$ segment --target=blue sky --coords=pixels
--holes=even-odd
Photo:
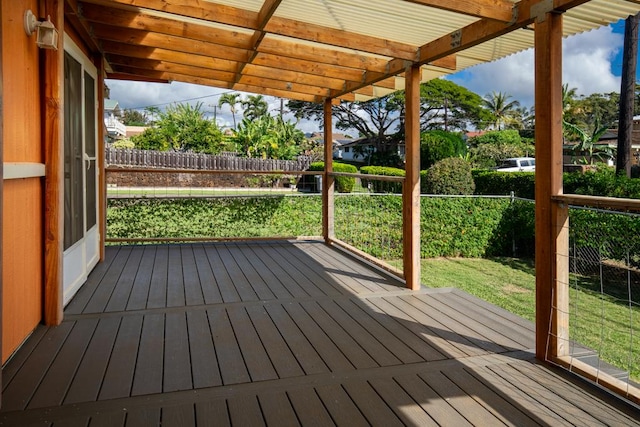
[[[588,95],[595,93],[619,92],[624,28],[624,20],[615,24],[568,38],[563,41],[563,81],[576,88],[579,95]],[[475,66],[447,78],[483,96],[494,91],[506,92],[527,108],[533,104],[534,79],[533,74],[533,50],[528,50],[491,63]],[[121,108],[142,108],[153,105],[162,108],[170,103],[191,100],[198,100],[202,102],[206,110],[212,112],[223,90],[212,88],[179,83],[166,84],[131,82],[108,80],[107,83],[111,90],[111,98],[119,101]],[[217,110],[218,123],[222,126],[230,126],[233,120],[227,107]],[[303,122],[298,125],[305,132],[317,131],[318,126],[317,122]],[[271,110],[279,110],[279,99],[267,97]]]

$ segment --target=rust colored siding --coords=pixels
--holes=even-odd
[[[2,363],[6,360],[42,319],[43,253],[42,217],[43,213],[42,196],[43,186],[41,177],[4,180],[3,203],[3,238],[2,280],[3,284],[2,315]],[[23,15],[28,8],[38,15],[38,2],[34,0],[1,2],[2,12],[3,98],[3,158],[3,162],[22,162],[43,163],[41,131],[39,64],[39,53],[33,36],[28,37],[23,30]]]

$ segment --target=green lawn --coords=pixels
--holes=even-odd
[[[535,319],[535,273],[532,261],[508,258],[479,259],[463,258],[438,258],[434,259],[423,259],[421,263],[421,274],[424,285],[435,288],[444,287],[454,287],[460,289],[532,321]],[[591,290],[585,286],[586,278],[571,276],[572,288],[570,292],[570,337],[583,345],[598,351],[602,359],[614,365],[630,371],[634,381],[640,381],[640,308],[630,309],[628,304]],[[635,353],[630,353],[630,348],[635,348]]]

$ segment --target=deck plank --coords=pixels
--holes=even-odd
[[[161,308],[166,306],[167,296],[168,266],[168,259],[169,251],[166,245],[156,247],[156,254],[154,262],[148,299],[147,304],[147,308]]]
[[[282,285],[292,297],[297,298],[306,297],[310,295],[301,284],[300,280],[307,280],[299,271],[292,268],[281,256],[278,251],[272,248],[261,246],[255,246],[253,249],[255,255],[264,262],[270,272],[278,278]]]
[[[65,322],[58,326],[49,329],[32,354],[27,361],[23,364],[21,369],[5,387],[2,397],[2,409],[10,411],[21,410],[26,407],[48,370],[73,327],[74,322]]]
[[[223,307],[218,307],[207,310],[209,321],[222,378],[224,385],[250,382],[250,377],[244,362],[242,353],[239,347],[226,311]]]
[[[161,425],[161,407],[142,407],[140,408],[136,408],[128,409],[125,427],[156,427]]]
[[[221,295],[223,301],[227,303],[230,302],[240,301],[241,299],[239,294],[235,287],[233,282],[219,254],[218,246],[208,245],[205,250],[211,268]]]
[[[135,278],[139,269],[144,250],[142,247],[133,247],[131,252],[114,288],[104,309],[107,312],[122,311],[125,309],[128,302]]]
[[[279,331],[272,321],[264,307],[252,306],[254,307],[247,307],[247,312],[255,328],[276,371],[279,378],[284,378],[304,375],[304,372]]]
[[[185,306],[185,289],[182,254],[182,247],[179,245],[170,245],[169,248],[168,259],[167,282],[167,298],[166,307],[181,307]]]
[[[414,399],[408,394],[391,378],[374,378],[370,380],[370,384],[395,413],[405,425],[433,426],[437,426],[434,420],[430,417],[428,413],[423,410],[421,406],[417,405]]]
[[[164,346],[163,392],[168,392],[180,390],[188,390],[193,388],[192,373],[187,326],[186,313],[182,312],[176,313],[167,313],[165,320],[165,334],[164,341],[169,344]]]
[[[191,367],[193,378],[193,385],[196,389],[200,388],[211,387],[222,385],[222,380],[218,365],[218,361],[206,312],[202,311],[192,311],[187,313],[187,321],[190,353],[191,357]]]
[[[61,405],[67,392],[72,380],[76,373],[86,349],[96,329],[98,323],[98,319],[89,319],[82,322],[75,322],[73,328],[56,356],[56,358],[47,371],[35,394],[29,403],[28,408],[38,408]]]
[[[99,320],[98,325],[80,365],[66,396],[63,402],[66,404],[97,400],[100,391],[120,325],[121,318],[104,318]]]
[[[258,395],[258,399],[263,413],[266,424],[270,426],[293,427],[300,426],[300,424],[291,403],[288,398],[285,392],[267,392]]]
[[[266,263],[259,251],[261,249],[261,245],[247,245],[245,249],[245,256],[252,266],[258,272],[268,288],[272,293],[274,298],[290,298],[292,295],[281,281],[284,278],[271,270],[275,263]],[[275,264],[276,269],[277,267],[281,273],[285,271]]]
[[[205,304],[221,303],[223,300],[217,283],[210,265],[203,245],[200,244],[193,247],[194,259],[196,265],[198,276],[200,280],[200,285]]]
[[[122,318],[120,326],[99,395],[99,399],[103,400],[126,397],[130,395],[132,385],[135,372],[136,360],[139,347],[143,321],[143,316],[131,316]]]
[[[230,398],[227,402],[232,426],[233,425],[242,426],[250,426],[255,427],[266,426],[259,403],[256,396],[242,396]]]
[[[199,272],[196,265],[194,250],[192,245],[181,245],[182,265],[182,272],[183,278],[185,303],[187,306],[204,304],[204,298],[201,284],[203,282],[199,276]]]
[[[326,373],[330,371],[328,367],[313,347],[307,338],[283,307],[278,305],[275,305],[266,307],[267,312],[290,349],[299,364],[307,375]]]
[[[324,362],[332,371],[337,372],[351,371],[355,368],[347,358],[299,304],[291,304],[284,307],[292,318],[294,322],[313,346],[315,350],[321,357]]]
[[[316,388],[316,392],[329,412],[332,418],[337,425],[341,425],[353,427],[362,426],[368,426],[369,424],[364,416],[357,407],[349,396],[340,385],[324,385]]]
[[[99,313],[103,311],[108,303],[112,293],[133,249],[130,247],[126,247],[119,250],[109,269],[109,274],[105,274],[90,297],[82,311],[84,313]]]
[[[97,414],[92,416],[90,422],[90,427],[114,427],[125,426],[126,414],[123,410],[118,412],[113,412],[101,414]]]
[[[409,394],[438,425],[449,425],[462,427],[473,426],[470,422],[451,407],[448,403],[446,399],[442,398],[417,375],[402,375],[394,378],[397,383],[402,387],[405,392]]]
[[[303,302],[301,305],[307,313],[316,323],[329,338],[340,350],[356,369],[373,368],[379,366],[373,358],[363,349],[360,346],[355,339],[342,329],[341,325],[333,319],[315,302]]]
[[[387,427],[400,426],[404,425],[400,420],[388,406],[386,402],[382,399],[368,383],[364,381],[347,381],[342,385],[360,411],[371,425],[379,425]]]
[[[151,285],[152,274],[155,261],[156,247],[149,245],[144,246],[143,254],[131,291],[129,299],[127,303],[126,310],[140,310],[146,308],[148,298]]]
[[[246,244],[228,244],[227,246],[230,254],[257,296],[259,300],[271,300],[276,298],[273,292],[265,282],[261,273],[259,273],[250,261],[248,256],[244,253],[251,251],[247,249]]]
[[[230,307],[227,311],[229,319],[234,330],[237,331],[236,338],[252,381],[261,381],[279,378],[260,339],[246,311],[243,307]]]
[[[313,388],[303,388],[290,391],[287,393],[301,425],[306,426],[325,426],[336,425],[328,412],[325,406]]]
[[[198,427],[231,427],[227,406],[225,400],[213,400],[215,401],[196,402],[196,423]]]
[[[144,316],[135,372],[131,395],[135,396],[156,393],[162,392],[164,343],[165,335],[165,316],[162,314],[152,314]]]
[[[240,301],[257,301],[259,298],[244,274],[242,268],[238,265],[229,249],[228,245],[218,246],[218,254],[225,268],[236,291],[240,297]]]
[[[172,427],[195,426],[196,424],[195,409],[193,404],[183,404],[185,405],[173,406],[167,406],[162,408],[162,427]]]
[[[118,257],[120,250],[127,251],[126,247],[114,246],[105,249],[105,261],[98,263],[88,278],[86,283],[82,287],[82,292],[77,293],[68,304],[65,308],[65,313],[70,314],[79,314],[83,312],[87,304],[105,276],[119,267],[116,264],[113,269],[111,268],[113,263]]]

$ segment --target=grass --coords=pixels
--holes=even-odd
[[[628,303],[614,297],[605,295],[593,290],[593,279],[572,275],[570,297],[570,338],[587,347],[598,351],[602,360],[629,371],[633,381],[640,381],[640,354],[638,354],[640,335],[640,309],[637,305],[631,310]],[[424,285],[435,288],[454,287],[469,293],[531,321],[535,321],[535,274],[533,261],[509,258],[474,259],[468,258],[437,258],[435,259],[423,259],[421,263],[421,273]],[[635,353],[629,351],[635,347]]]

